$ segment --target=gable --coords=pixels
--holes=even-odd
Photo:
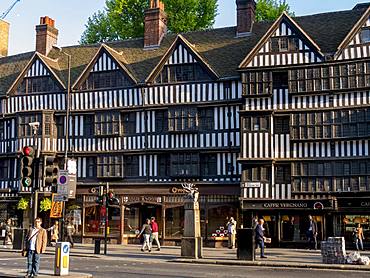
[[[194,50],[189,42],[182,36],[178,34],[178,36],[161,60],[146,80],[147,82],[164,83],[169,83],[187,81],[198,81],[213,80],[218,78],[218,76],[201,56]]]
[[[366,58],[370,56],[370,16],[367,16],[360,21],[360,25],[352,31],[352,35],[346,39],[344,41],[339,48],[336,57],[337,60],[346,60],[351,59]]]
[[[239,67],[258,67],[281,66],[302,64],[313,63],[317,63],[323,61],[323,56],[320,52],[317,46],[304,32],[304,31],[285,14],[283,14],[275,23],[256,47],[244,60]]]
[[[183,44],[179,43],[165,64],[168,65],[172,65],[188,63],[197,63],[197,60],[190,51],[187,50],[187,49]]]
[[[40,59],[36,59],[29,69],[24,77],[35,77],[46,76],[50,76],[50,72],[44,64]]]
[[[49,92],[56,92],[61,91],[65,89],[63,83],[47,64],[45,62],[43,57],[35,54],[28,64],[10,88],[8,92],[18,94],[44,93]],[[51,63],[54,61],[50,61]]]
[[[102,54],[97,60],[92,68],[91,72],[109,71],[112,70],[118,70],[119,68],[116,62],[109,56],[108,56],[106,52],[103,52]]]

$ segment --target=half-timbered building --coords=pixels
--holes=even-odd
[[[153,1],[145,14],[145,33],[143,38],[92,45],[79,45],[60,48],[56,47],[58,32],[52,19],[44,16],[36,29],[36,51],[0,58],[0,221],[18,214],[18,221],[27,220],[27,213],[22,214],[16,207],[19,198],[30,196],[30,189],[20,185],[20,154],[23,146],[36,145],[40,151],[39,200],[51,195],[52,188],[43,183],[44,156],[55,156],[63,168],[65,154],[77,161],[77,196],[67,203],[67,215],[73,219],[80,239],[85,242],[102,235],[104,210],[96,203],[99,185],[108,184],[121,202],[109,210],[110,241],[123,243],[135,240],[135,234],[147,217],[154,216],[158,219],[162,240],[174,243],[181,238],[183,226],[183,182],[192,182],[200,189],[202,235],[211,242],[224,232],[227,217],[243,215],[237,221],[249,227],[253,216],[263,217],[267,223],[268,233],[276,244],[304,242],[308,214],[314,215],[319,227],[321,239],[333,234],[349,236],[355,224],[363,223],[365,233],[369,233],[370,204],[369,200],[370,76],[369,45],[370,37],[368,4],[358,5],[352,10],[296,17],[283,14],[274,22],[255,22],[255,2],[251,0],[236,0],[237,26],[178,34],[166,33],[166,15],[161,1]],[[37,134],[33,133],[30,122],[40,122]],[[69,56],[71,74],[69,79]]]
[[[275,243],[283,245],[305,241],[308,228],[308,215],[313,215],[318,224],[319,232],[319,240],[331,235],[344,236],[351,242],[353,229],[360,222],[369,234],[369,203],[370,179],[369,141],[370,137],[369,50],[369,19],[370,11],[367,4],[355,6],[353,10],[320,14],[293,18],[284,13],[275,22],[271,24],[263,37],[247,55],[239,67],[242,76],[243,92],[243,107],[241,111],[241,148],[240,161],[242,165],[241,199],[246,220],[255,216],[264,217],[268,224],[270,236],[274,238]]]

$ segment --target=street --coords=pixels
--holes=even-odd
[[[347,271],[343,270],[339,271],[286,268],[249,267],[243,266],[200,265],[196,264],[185,264],[154,260],[146,259],[140,259],[140,256],[128,258],[121,258],[115,254],[106,257],[102,256],[100,258],[84,257],[78,257],[72,256],[70,263],[70,271],[93,274],[93,277],[210,277],[214,276],[221,277],[272,277],[276,278],[297,277],[303,278],[314,277],[324,277],[349,278],[354,277],[358,278],[363,277],[369,277],[369,272],[353,271]],[[0,252],[0,270],[8,269],[19,270],[19,278],[24,275],[26,260],[17,253]],[[54,256],[50,255],[43,255],[41,260],[40,275],[46,270],[51,270],[54,262]]]

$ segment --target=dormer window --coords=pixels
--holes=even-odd
[[[274,52],[290,52],[297,51],[298,49],[298,40],[294,37],[285,36],[283,37],[275,37],[271,38],[271,51]]]
[[[361,31],[361,42],[364,43],[369,43],[370,41],[370,28],[363,28]]]
[[[133,86],[133,82],[120,71],[122,70],[111,70],[109,71],[108,71],[91,72],[89,76],[81,85],[81,90],[85,90],[106,89],[113,88],[128,87]]]

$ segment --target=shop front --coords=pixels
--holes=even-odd
[[[150,190],[146,188],[137,188],[113,189],[120,202],[117,206],[109,207],[108,212],[108,236],[111,242],[121,244],[140,243],[136,236],[140,231],[143,224],[147,218],[155,217],[159,227],[160,240],[166,245],[180,245],[184,227],[184,199],[185,193],[181,186],[174,186],[172,187],[160,187]],[[201,232],[206,244],[213,246],[218,245],[214,243],[219,240],[219,245],[227,243],[226,224],[230,216],[238,219],[239,210],[238,209],[239,203],[237,194],[210,194],[213,193],[220,193],[210,187],[201,187],[200,193]],[[93,194],[89,192],[82,195],[83,201],[82,220],[83,240],[86,243],[91,242],[95,238],[103,237],[104,233],[105,217],[106,213],[105,208],[96,203],[97,195]]]
[[[244,227],[252,227],[256,218],[261,218],[265,220],[265,236],[272,238],[271,246],[276,247],[295,247],[304,248],[307,244],[307,233],[309,226],[309,214],[316,221],[318,230],[318,242],[324,239],[329,235],[326,228],[327,224],[332,222],[332,212],[334,209],[334,201],[329,199],[323,200],[242,200],[243,220]]]
[[[335,215],[334,220],[334,225],[335,229],[334,232],[336,236],[344,236],[346,241],[346,247],[349,249],[355,249],[355,239],[353,233],[355,229],[359,225],[363,228],[364,238],[363,244],[365,249],[370,248],[370,197],[358,197],[354,198],[348,197],[338,198],[337,202],[338,206],[338,211]]]

